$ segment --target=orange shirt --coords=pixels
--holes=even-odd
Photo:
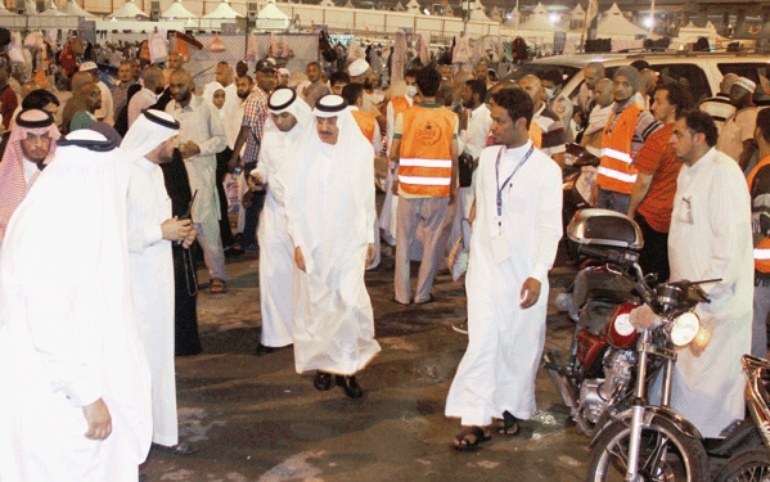
[[[671,138],[674,128],[674,123],[669,123],[650,135],[639,152],[635,161],[635,166],[639,172],[653,175],[647,194],[639,206],[637,210],[654,230],[666,234],[669,230],[674,199],[677,187],[677,179],[682,163],[676,156],[673,147],[668,143]]]

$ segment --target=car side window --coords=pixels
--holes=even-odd
[[[723,76],[729,73],[733,73],[746,78],[750,79],[756,83],[758,87],[754,97],[755,102],[761,105],[766,105],[770,104],[770,96],[764,93],[770,88],[770,67],[767,63],[757,62],[752,63],[746,62],[740,63],[727,63],[717,64],[718,69]]]
[[[713,94],[707,77],[704,71],[696,65],[690,64],[659,64],[650,66],[661,74],[659,81],[668,82],[675,81],[679,83],[691,93],[696,103],[704,99],[709,97]]]

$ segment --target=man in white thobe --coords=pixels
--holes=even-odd
[[[711,331],[711,341],[702,352],[696,353],[689,348],[678,349],[672,385],[671,406],[696,426],[703,437],[716,438],[732,421],[744,419],[744,394],[745,380],[741,366],[741,355],[750,352],[752,319],[753,281],[753,253],[750,200],[746,182],[736,161],[712,147],[717,143],[717,128],[709,115],[699,111],[691,111],[677,119],[671,141],[677,156],[684,162],[678,177],[668,243],[671,281],[721,279],[718,283],[702,285],[712,302],[698,304],[696,311],[704,327]]]
[[[469,343],[449,391],[445,412],[447,417],[459,417],[465,429],[455,438],[455,447],[461,450],[475,448],[481,442],[489,439],[493,419],[503,419],[500,434],[515,435],[518,431],[518,419],[530,419],[535,411],[535,378],[544,346],[549,285],[547,274],[553,262],[561,235],[562,180],[559,166],[530,142],[528,131],[533,111],[532,100],[525,91],[516,88],[501,90],[493,95],[491,132],[497,145],[482,151],[475,184],[475,201],[469,263],[466,279]]]
[[[133,304],[140,336],[147,355],[151,372],[153,415],[153,442],[166,447],[176,447],[183,452],[185,447],[178,444],[178,433],[174,354],[174,278],[171,242],[180,242],[188,249],[196,236],[190,219],[180,220],[171,216],[171,201],[166,191],[163,174],[159,164],[171,161],[180,125],[167,113],[155,110],[146,110],[132,125],[120,146],[129,165],[130,177],[128,195],[128,237],[132,282]]]
[[[225,265],[225,256],[220,234],[220,211],[219,198],[216,186],[216,154],[223,151],[226,146],[225,131],[214,106],[199,97],[192,94],[193,80],[188,72],[178,69],[171,74],[170,90],[173,99],[165,108],[180,124],[180,137],[179,150],[184,160],[192,191],[197,193],[192,209],[192,220],[196,226],[197,236],[211,280],[210,292],[216,294],[225,293],[227,289],[226,283],[228,276]]]
[[[313,117],[297,143],[297,150],[288,155],[301,166],[289,190],[286,208],[289,234],[293,242],[295,262],[301,271],[295,297],[294,340],[295,366],[298,373],[317,369],[314,384],[319,391],[331,389],[331,374],[337,375],[336,381],[352,399],[364,394],[354,376],[381,350],[374,338],[374,326],[371,302],[364,283],[364,270],[375,254],[373,229],[375,214],[373,148],[358,128],[342,96],[328,95],[321,98],[313,112]]]
[[[260,250],[260,299],[262,322],[260,344],[257,349],[257,354],[270,353],[274,349],[292,344],[294,339],[293,332],[294,307],[293,298],[295,279],[297,275],[294,263],[294,247],[287,231],[286,210],[285,206],[288,186],[298,165],[297,158],[289,156],[310,118],[311,109],[291,88],[277,88],[268,99],[269,115],[264,126],[262,142],[259,152],[257,167],[251,174],[259,184],[267,184],[267,196],[259,224],[258,235]]]
[[[139,465],[147,458],[151,439],[150,376],[132,308],[126,227],[127,168],[104,135],[85,129],[73,133],[58,142],[55,158],[42,174],[15,213],[6,232],[0,269],[0,382],[3,388],[3,403],[0,412],[0,481],[114,482],[137,482]]]

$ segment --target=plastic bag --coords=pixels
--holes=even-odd
[[[226,48],[224,44],[219,37],[218,33],[215,33],[215,37],[211,44],[209,45],[208,50],[211,52],[222,52],[226,51]]]
[[[471,225],[467,219],[462,219],[462,233],[453,245],[446,259],[446,263],[450,270],[454,281],[459,280],[466,272],[468,268],[469,256],[469,250],[471,231]]]
[[[28,48],[36,50],[43,50],[44,46],[44,40],[42,32],[32,32],[25,37],[23,45]]]
[[[148,44],[151,63],[155,64],[167,61],[169,53],[167,43],[163,34],[158,31],[156,31],[149,34]]]

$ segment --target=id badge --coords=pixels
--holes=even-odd
[[[491,243],[492,252],[493,258],[496,264],[500,264],[507,260],[510,256],[509,247],[507,240],[503,235],[499,235],[492,238]]]
[[[691,200],[690,196],[683,196],[682,201],[680,205],[681,206],[679,214],[679,218],[681,222],[688,224],[694,224],[693,214],[692,209]]]

